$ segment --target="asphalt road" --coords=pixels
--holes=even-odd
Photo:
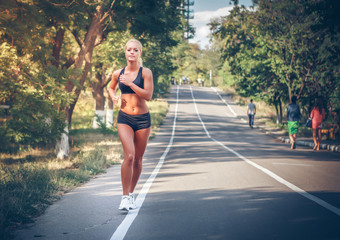
[[[111,167],[108,172],[67,194],[59,201],[54,204],[33,224],[25,226],[16,232],[16,239],[53,239],[88,240],[93,239],[130,240],[178,240],[215,239],[232,240],[277,239],[340,240],[340,154],[327,151],[315,152],[308,148],[300,147],[292,151],[288,146],[248,126],[241,118],[245,118],[245,113],[226,96],[212,88],[193,87],[186,85],[172,88],[169,100],[169,112],[157,136],[150,141],[145,155],[143,172],[136,191],[138,209],[128,213],[117,210],[121,197],[120,166]]]

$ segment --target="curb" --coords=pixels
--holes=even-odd
[[[274,135],[269,131],[267,129],[258,126],[254,128],[256,128],[260,130],[266,134],[283,142],[287,144],[290,144],[290,139],[286,137],[281,137],[283,136],[278,137]],[[334,152],[340,152],[340,145],[333,145],[324,143],[320,145],[320,148],[326,150]],[[314,143],[310,141],[298,140],[296,142],[297,145],[310,147],[312,148],[314,147]]]
[[[335,152],[340,152],[340,145],[322,144],[320,146],[321,149],[332,151]],[[307,146],[312,148],[314,147],[314,143],[312,142],[300,140],[296,140],[296,144],[298,145]],[[290,144],[290,139],[285,137],[278,137],[278,139],[285,143]]]

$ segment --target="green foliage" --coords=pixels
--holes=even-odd
[[[228,77],[227,82],[235,88],[243,96],[251,96],[260,98],[270,104],[288,103],[292,95],[297,95],[300,102],[308,111],[314,103],[314,99],[318,96],[324,96],[325,104],[334,108],[340,97],[339,92],[339,43],[338,39],[339,35],[339,16],[334,13],[339,9],[339,4],[332,1],[300,1],[296,2],[286,1],[273,1],[265,0],[260,2],[256,10],[250,10],[236,5],[228,16],[222,18],[218,21],[213,21],[210,25],[213,32],[213,43],[222,44],[219,48],[223,55],[224,64],[220,72],[223,76]],[[329,19],[333,20],[331,24]]]
[[[144,1],[134,0],[116,0],[112,10],[116,13],[113,18],[116,29],[125,30],[127,22],[129,24],[128,28],[132,34],[138,38],[154,41],[154,38],[160,45],[161,49],[164,49],[169,46],[173,46],[177,44],[176,39],[173,38],[173,31],[183,30],[181,19],[182,15],[180,10],[181,0],[161,1],[163,0],[148,0]]]
[[[18,167],[6,167],[1,165],[0,190],[1,194],[0,205],[0,236],[6,239],[8,234],[5,230],[8,226],[19,223],[25,223],[32,222],[32,218],[36,217],[41,213],[42,209],[45,209],[50,202],[49,197],[52,192],[56,190],[56,187],[52,180],[52,174],[45,168],[37,168],[32,165],[26,165]]]
[[[202,79],[206,82],[208,82],[210,78],[210,70],[212,70],[213,74],[217,75],[220,64],[220,52],[213,48],[209,49],[201,50],[197,44],[190,44],[186,41],[183,41],[177,46],[173,49],[171,57],[172,63],[176,68],[172,75],[178,80],[183,76],[188,77],[191,83],[196,82],[198,78]]]
[[[41,214],[58,196],[58,191],[64,191],[87,181],[93,176],[99,173],[103,173],[110,164],[107,160],[104,152],[100,150],[94,150],[87,153],[80,153],[73,161],[75,165],[71,168],[48,169],[47,163],[52,164],[52,160],[46,160],[46,164],[42,164],[33,160],[31,162],[27,160],[21,164],[15,164],[7,166],[4,164],[0,164],[0,233],[1,239],[8,235],[7,228],[15,224],[28,223],[33,222],[33,219]]]
[[[107,160],[105,155],[104,155],[102,151],[95,151],[93,152],[92,152],[86,156],[79,166],[80,169],[84,171],[86,171],[91,175],[96,175],[96,174],[105,172],[105,170],[104,169],[108,167],[110,165]]]
[[[64,128],[65,124],[63,113],[59,109],[64,106],[70,101],[70,97],[63,90],[63,84],[67,75],[64,72],[58,71],[54,68],[49,68],[44,72],[39,72],[36,64],[27,56],[19,57],[15,48],[10,46],[6,43],[2,43],[0,51],[0,63],[3,70],[0,76],[1,85],[0,86],[0,103],[11,106],[5,116],[3,111],[1,117],[5,119],[0,126],[0,131],[2,135],[0,142],[0,152],[11,152],[19,150],[22,146],[27,147],[34,147],[54,144],[55,140],[59,137]]]
[[[173,68],[169,57],[173,46],[177,44],[183,31],[180,8],[181,0],[165,1],[154,0],[142,1],[133,0],[125,1],[114,1],[110,0],[100,1],[61,1],[57,4],[47,0],[31,1],[10,1],[0,2],[0,42],[1,46],[0,59],[0,104],[11,105],[9,110],[0,110],[1,126],[0,152],[12,152],[28,147],[43,146],[45,142],[48,147],[52,146],[64,128],[65,111],[71,104],[75,104],[79,93],[88,79],[80,63],[75,68],[71,67],[75,60],[82,57],[80,47],[88,35],[93,16],[97,9],[101,7],[105,13],[109,13],[103,22],[103,32],[97,35],[96,47],[91,60],[91,50],[86,56],[88,62],[92,62],[92,70],[107,75],[111,70],[124,66],[125,61],[123,48],[127,40],[133,36],[141,40],[145,48],[145,65],[153,70],[155,83],[155,93],[162,92],[167,83],[158,83],[158,79],[168,79]],[[66,112],[68,116],[72,116],[72,112]],[[79,92],[72,92],[76,87]]]
[[[94,62],[93,66],[96,66],[99,62],[105,70],[107,75],[111,69],[118,69],[124,67],[126,64],[124,49],[126,42],[131,38],[131,34],[127,31],[123,32],[110,32],[107,36],[105,41],[95,49],[93,58]]]

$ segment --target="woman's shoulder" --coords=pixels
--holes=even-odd
[[[142,73],[143,77],[146,76],[152,76],[152,72],[149,68],[143,67],[142,68]]]
[[[115,71],[114,74],[118,74],[119,75],[125,68],[126,67],[122,68],[121,68]]]
[[[119,76],[121,72],[124,68],[120,68],[120,69],[114,71],[113,73],[113,77],[118,77]]]
[[[152,72],[149,68],[145,67],[142,67],[142,72],[145,73],[152,73]]]

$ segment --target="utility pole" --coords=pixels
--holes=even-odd
[[[183,0],[182,3],[183,14],[185,17],[186,21],[185,38],[186,40],[190,40],[188,39],[193,38],[193,35],[190,34],[190,25],[189,21],[194,18],[193,11],[194,13],[193,9],[189,9],[194,5],[194,0]]]

